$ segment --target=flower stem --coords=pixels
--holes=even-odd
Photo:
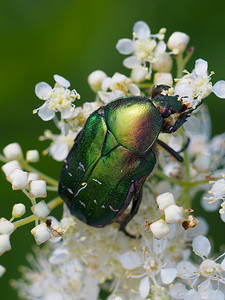
[[[15,222],[12,223],[15,225],[16,229],[17,228],[30,223],[36,220],[36,216],[35,215],[31,215],[31,216],[24,218]],[[59,197],[57,197],[53,199],[47,203],[50,208],[53,209],[59,205],[63,203],[63,200]]]
[[[4,156],[0,154],[0,161],[1,161],[5,163],[9,162],[8,161]]]
[[[46,181],[48,183],[54,186],[58,186],[58,181],[41,172],[24,161],[22,164],[22,167],[28,171],[31,172],[38,173],[41,178],[42,179]]]

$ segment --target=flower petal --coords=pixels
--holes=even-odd
[[[61,115],[62,119],[71,118],[71,117],[73,113],[73,111],[71,111],[71,106],[67,108],[63,108],[61,111]]]
[[[201,298],[200,294],[196,290],[192,289],[191,290],[190,289],[186,295],[185,294],[184,300],[190,300],[188,299],[195,300],[200,300]]]
[[[127,251],[118,257],[119,260],[125,269],[130,270],[131,270],[140,266],[141,265],[141,261],[139,256],[133,251]]]
[[[211,250],[211,246],[209,240],[204,236],[200,236],[202,235],[195,237],[192,243],[193,250],[197,255],[202,256],[202,255],[208,257],[209,254]]]
[[[59,84],[64,87],[67,88],[70,86],[70,82],[66,79],[63,77],[56,74],[54,76],[54,80]]]
[[[69,252],[66,247],[58,247],[60,248],[56,248],[53,252],[49,259],[49,262],[52,264],[57,264],[65,262],[68,258],[69,256]]]
[[[50,153],[52,156],[56,161],[60,161],[64,160],[67,156],[69,152],[68,145],[65,143],[57,143],[53,144],[50,148]]]
[[[221,81],[216,82],[213,87],[212,90],[217,97],[225,99],[225,81],[223,80],[219,80]]]
[[[160,274],[161,276],[162,281],[164,284],[168,284],[172,283],[174,279],[175,279],[177,274],[177,270],[174,268],[165,268],[163,269],[162,269]]]
[[[224,300],[224,296],[225,297],[223,292],[219,290],[217,290],[209,292],[208,296],[209,298],[207,299],[214,300]]]
[[[132,40],[130,39],[129,39],[123,38],[125,39],[121,39],[117,42],[116,47],[116,48],[119,52],[120,53],[126,55],[128,55],[134,52],[134,45]]]
[[[132,69],[136,67],[140,66],[141,63],[140,62],[137,57],[133,56],[131,56],[129,57],[125,59],[124,58],[123,65],[126,67],[130,69]]]
[[[54,118],[55,115],[55,111],[52,110],[48,108],[48,107],[47,103],[44,103],[38,110],[38,114],[42,120],[47,121],[48,121]]]
[[[195,61],[195,67],[194,71],[197,76],[205,76],[203,75],[207,74],[208,64],[208,62],[202,59],[199,59]]]
[[[133,31],[139,39],[146,39],[150,37],[151,32],[149,26],[143,21],[139,21],[134,24]]]
[[[148,276],[146,277],[145,277],[140,281],[139,290],[139,291],[141,298],[146,298],[148,296],[150,289],[150,284]]]
[[[39,82],[41,83],[36,84],[35,89],[35,93],[39,99],[40,98],[42,100],[47,100],[48,98],[48,94],[52,91],[52,87],[48,84],[44,82]]]
[[[218,210],[218,209],[220,206],[220,201],[212,201],[208,199],[206,200],[204,200],[203,196],[201,199],[201,206],[202,206],[204,210],[213,212],[214,211]]]
[[[179,282],[177,282],[177,284],[176,282],[172,288],[171,287],[170,293],[171,297],[175,299],[183,299],[184,297],[184,295],[186,295],[188,291],[184,284],[183,284]]]
[[[202,299],[210,299],[212,298],[208,298],[209,292],[212,292],[214,290],[212,286],[210,278],[208,278],[208,279],[202,282],[198,285],[198,290],[201,295]]]
[[[221,214],[220,213],[220,217],[223,222],[225,222],[225,213]]]
[[[188,278],[187,279],[193,275],[193,274],[197,269],[191,262],[187,261],[182,261],[177,264],[177,271],[180,277],[184,278],[184,279]]]
[[[132,83],[129,85],[129,90],[132,95],[139,96],[141,95],[140,89],[139,88],[136,84]]]

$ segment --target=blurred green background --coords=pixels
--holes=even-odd
[[[0,145],[1,149],[10,142],[19,142],[25,151],[36,148],[42,151],[48,146],[47,142],[38,143],[38,138],[46,128],[54,128],[50,122],[44,122],[36,115],[32,115],[32,110],[43,103],[34,95],[34,85],[43,80],[53,85],[53,74],[60,74],[72,82],[72,88],[76,88],[81,95],[83,101],[90,101],[94,99],[94,95],[87,85],[87,75],[95,69],[101,69],[111,76],[116,70],[128,75],[129,71],[122,66],[123,57],[116,51],[115,46],[118,39],[125,37],[130,38],[134,21],[143,20],[149,24],[153,33],[164,27],[168,28],[166,40],[173,31],[183,31],[191,37],[190,45],[194,45],[196,49],[188,69],[192,70],[195,59],[202,58],[209,61],[209,70],[214,70],[213,82],[225,78],[225,63],[224,59],[225,49],[225,2],[220,0],[190,0],[186,1],[146,0],[107,0],[103,1],[51,0],[14,0],[1,2],[0,19],[0,36],[1,40],[0,55]],[[9,285],[9,278],[19,278],[18,266],[26,263],[25,255],[31,251],[34,242],[27,226],[12,235],[11,242],[13,250],[4,254],[0,259],[0,263],[7,268],[7,272],[0,280],[0,298],[6,300],[18,300],[16,293]],[[0,215],[10,219],[12,204],[22,201],[27,201],[20,191],[12,192],[10,184],[5,181],[3,174],[1,174],[0,187],[1,193],[0,208]],[[212,94],[208,100],[213,123],[213,135],[224,132],[224,112],[225,102]],[[224,239],[224,234],[220,235],[223,224],[217,214],[209,213],[207,217],[212,227],[212,233],[217,233],[217,249]],[[54,162],[48,157],[43,157],[38,167],[57,178],[62,164]],[[61,208],[57,208],[57,212],[60,217]]]

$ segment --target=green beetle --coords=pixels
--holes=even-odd
[[[72,214],[90,226],[103,227],[114,222],[120,222],[120,230],[131,236],[124,228],[137,212],[141,202],[143,185],[147,177],[152,173],[157,161],[157,143],[171,153],[177,160],[182,161],[182,157],[167,145],[158,139],[159,132],[173,133],[184,123],[193,109],[188,109],[177,96],[166,96],[161,93],[169,87],[162,85],[154,87],[151,99],[139,96],[117,99],[101,107],[91,114],[83,128],[75,140],[74,145],[64,162],[59,181],[59,195],[66,203]],[[179,114],[175,122],[168,119],[170,114]],[[123,214],[131,201],[132,206],[128,214]]]

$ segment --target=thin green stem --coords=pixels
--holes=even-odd
[[[53,199],[47,203],[50,208],[53,209],[58,206],[62,204],[63,204],[63,200],[59,197],[57,197]]]
[[[45,180],[48,183],[54,186],[58,186],[58,181],[41,172],[35,168],[29,165],[28,163],[24,162],[22,163],[22,167],[26,170],[30,172],[38,173],[41,179]]]
[[[138,87],[143,88],[150,88],[154,85],[151,83],[140,83],[139,82]]]
[[[172,183],[180,185],[183,185],[183,181],[182,183],[180,180],[172,178],[164,174],[162,171],[158,170],[155,172],[155,176],[156,175],[161,178],[166,180]]]
[[[46,186],[46,189],[49,191],[58,191],[58,187],[56,186]]]
[[[31,215],[31,216],[24,218],[15,222],[12,223],[15,225],[16,229],[17,228],[30,223],[34,221],[35,221],[36,217],[35,215]]]
[[[28,192],[24,189],[22,189],[22,191],[30,200],[32,204],[32,205],[36,205],[36,201],[35,198],[30,196]]]
[[[12,223],[16,226],[15,227],[17,228],[30,223],[36,220],[37,219],[35,215],[31,215],[31,216],[21,219],[15,222]],[[47,203],[48,206],[52,209],[53,209],[58,206],[62,204],[63,202],[63,200],[59,197],[57,197],[53,199]]]
[[[5,163],[9,162],[8,161],[4,156],[0,154],[0,161],[1,161]]]

